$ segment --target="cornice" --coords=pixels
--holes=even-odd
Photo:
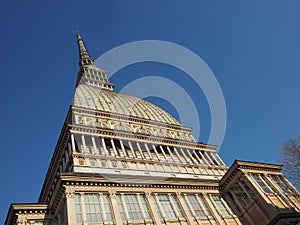
[[[11,204],[5,221],[4,225],[16,224],[17,219],[16,214],[24,214],[39,215],[41,214],[48,215],[49,213],[48,205],[47,204],[39,203],[19,203],[17,204]]]
[[[237,173],[240,172],[246,173],[249,172],[273,172],[280,173],[282,169],[282,165],[264,163],[247,161],[237,160],[234,161],[234,162],[228,170],[224,175],[220,181],[220,185],[224,188],[228,185],[233,178],[235,178]]]
[[[234,164],[235,163],[241,168],[262,169],[276,171],[281,171],[283,167],[282,165],[275,164],[263,163],[259,162],[245,161],[239,160],[235,160]]]
[[[70,107],[65,120],[65,121],[56,145],[55,150],[52,156],[46,175],[38,201],[39,202],[46,202],[46,199],[50,190],[50,188],[54,180],[54,178],[59,166],[60,160],[62,156],[64,148],[67,142],[67,140],[69,136],[69,124],[72,118],[71,108]]]
[[[106,177],[97,174],[75,173],[65,173],[61,175],[61,179],[64,184],[69,183],[80,185],[87,185],[87,184],[103,186],[112,186],[143,187],[158,187],[165,188],[174,187],[178,188],[183,187],[199,188],[214,187],[219,187],[218,181],[214,180],[188,179],[190,178],[177,178],[173,177],[167,178],[162,179],[161,177],[137,176],[123,175],[110,175]]]

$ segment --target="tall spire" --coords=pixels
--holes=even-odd
[[[83,40],[79,32],[77,32],[77,41],[79,49],[80,60],[79,63],[80,69],[77,76],[76,87],[80,84],[84,83],[85,84],[92,86],[98,87],[104,89],[113,91],[114,87],[115,86],[111,83],[110,83],[108,79],[105,71],[97,66],[95,64],[93,60],[89,54],[86,48]]]
[[[93,60],[89,54],[86,48],[83,40],[79,32],[77,32],[77,41],[79,49],[80,58],[80,62],[79,63],[80,67],[84,66],[85,65],[94,65],[94,61]]]

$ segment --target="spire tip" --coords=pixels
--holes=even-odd
[[[90,56],[84,44],[84,42],[82,38],[82,37],[78,31],[76,33],[78,46],[79,48],[80,61],[79,65],[81,66],[88,65],[92,65],[94,64],[93,60]]]
[[[82,40],[82,39],[81,35],[79,31],[76,31],[76,35],[78,40]]]

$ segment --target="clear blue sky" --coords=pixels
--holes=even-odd
[[[213,71],[223,91],[228,113],[226,134],[220,154],[228,166],[236,159],[278,163],[280,146],[287,138],[299,135],[300,95],[300,2],[296,0],[284,1],[269,0],[241,1],[159,1],[27,1],[0,1],[1,45],[0,61],[1,65],[0,99],[1,103],[1,159],[0,168],[2,180],[0,194],[0,217],[3,224],[10,202],[36,202],[69,105],[72,98],[78,67],[78,52],[75,36],[77,30],[81,31],[91,55],[95,58],[114,47],[128,42],[149,39],[170,41],[189,48],[201,57]],[[206,141],[210,130],[210,112],[203,93],[187,79],[184,73],[168,66],[155,63],[145,63],[131,66],[120,71],[112,80],[119,89],[139,75],[147,73],[160,74],[170,78],[187,88],[192,98],[199,97],[198,106],[200,110],[201,128],[200,141]],[[161,100],[152,99],[177,116],[175,111]]]

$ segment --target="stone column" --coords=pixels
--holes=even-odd
[[[155,145],[153,144],[152,143],[152,147],[156,155],[158,160],[161,161],[161,159],[159,158],[161,158],[156,149]]]
[[[67,186],[66,187],[65,193],[67,208],[67,215],[68,225],[77,225],[76,221],[76,217],[75,200],[75,191],[74,189]]]
[[[100,206],[101,206],[101,214],[104,222],[105,221],[107,220],[107,219],[105,211],[105,209],[103,201],[103,193],[98,193]]]
[[[265,192],[262,189],[251,176],[252,175],[246,174],[245,173],[245,178],[246,176],[247,180],[254,188],[259,194],[259,195],[265,202],[269,204],[273,204],[273,202],[267,197]]]
[[[84,198],[84,193],[80,193],[80,200],[81,206],[82,218],[83,224],[87,224],[88,223],[87,220],[86,210],[85,205],[86,204]]]
[[[141,148],[139,143],[137,141],[136,144],[140,153],[141,156],[144,160],[145,158]]]
[[[152,218],[154,222],[154,224],[159,225],[161,225],[161,220],[155,207],[151,194],[151,192],[145,192],[145,196],[147,201],[150,208],[150,213],[152,214]]]
[[[182,208],[183,212],[184,215],[187,220],[187,221],[189,225],[193,225],[194,223],[193,217],[190,214],[188,208],[187,208],[182,195],[180,192],[176,192],[176,194],[178,201],[180,205],[180,208]]]
[[[208,207],[213,217],[218,225],[220,225],[225,224],[222,222],[223,220],[220,216],[218,212],[213,204],[210,200],[208,195],[207,194],[203,194],[203,199]]]
[[[115,146],[114,141],[112,138],[110,139],[112,146],[113,150],[116,158],[117,157],[119,156],[119,155]]]
[[[119,140],[120,142],[121,148],[123,152],[125,158],[129,157],[127,155],[126,149],[125,151],[124,145],[122,141],[123,140]]]
[[[150,159],[154,159],[153,158],[150,151],[148,146],[147,143],[144,143],[144,145],[146,149],[146,151],[147,151],[150,158]]]
[[[104,155],[109,155],[108,151],[106,147],[105,141],[103,137],[101,137],[102,146],[104,150]]]
[[[71,133],[71,140],[72,152],[76,152],[75,141],[74,135],[75,134]]]
[[[132,145],[130,140],[129,142],[128,140],[128,144],[134,158],[138,158],[137,157],[135,153],[135,150],[134,150]]]
[[[109,191],[109,198],[110,198],[113,211],[114,217],[116,224],[117,225],[122,225],[122,220],[121,216],[119,212],[120,212],[116,198],[116,192],[114,191]]]
[[[183,157],[188,164],[190,160],[189,159],[184,152],[184,151],[180,146],[179,148],[180,152],[181,152]]]
[[[179,161],[184,163],[185,162],[182,158],[178,152],[178,151],[174,146],[175,155],[176,153],[178,160],[179,158]]]

